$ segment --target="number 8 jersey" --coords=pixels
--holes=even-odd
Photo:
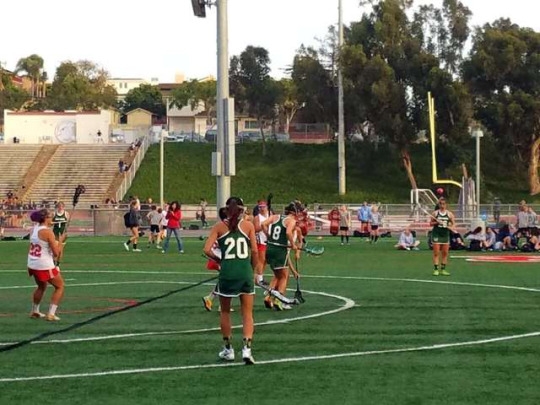
[[[48,227],[44,226],[39,226],[35,225],[33,229],[30,238],[30,249],[28,255],[27,268],[34,270],[49,270],[55,268],[53,255],[48,242],[44,241],[39,238],[39,231]]]

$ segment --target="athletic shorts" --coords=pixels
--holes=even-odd
[[[285,268],[289,265],[288,264],[289,249],[275,246],[269,246],[266,251],[266,261],[270,266],[273,271],[278,269]]]
[[[150,230],[152,234],[156,234],[159,233],[159,225],[150,225]]]
[[[340,226],[339,230],[342,231],[348,231],[349,229],[349,227],[345,226]]]
[[[244,268],[229,269],[229,274],[224,274],[224,270],[227,273],[227,269],[221,270],[216,290],[216,295],[227,297],[237,297],[240,295],[247,294],[251,295],[255,294],[255,288],[253,271],[249,265]]]
[[[65,233],[65,229],[62,230],[60,229],[53,228],[53,233],[55,236],[57,238]]]
[[[48,282],[53,279],[60,273],[60,270],[57,266],[53,268],[48,270],[36,270],[28,268],[28,272],[30,277],[34,277],[37,281],[44,282]]]
[[[257,250],[260,252],[266,252],[267,248],[267,246],[268,245],[264,244],[257,243]]]
[[[371,228],[373,230],[378,230],[379,226],[380,225],[372,225]]]

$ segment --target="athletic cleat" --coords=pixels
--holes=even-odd
[[[127,243],[124,243],[123,245],[126,251],[129,251],[129,247]]]
[[[292,306],[288,304],[284,303],[282,303],[282,309],[285,310],[291,310],[292,308]]]
[[[45,318],[46,315],[40,312],[31,312],[29,316],[30,318],[34,319],[38,319]]]
[[[180,250],[179,252],[180,254],[184,254],[184,250]]]
[[[203,297],[202,296],[203,305],[207,312],[212,310],[212,307],[213,301],[207,296]]]
[[[45,317],[46,321],[52,321],[50,322],[60,321],[60,318],[57,316],[53,314],[47,314]]]
[[[269,283],[267,283],[264,279],[260,279],[262,280],[257,281],[257,285],[263,288],[264,290],[264,288],[268,289],[269,287]],[[267,291],[265,291],[265,294],[267,294]]]
[[[244,346],[242,350],[242,356],[243,360],[246,365],[251,365],[255,364],[255,361],[253,357],[251,352],[251,348]]]
[[[439,276],[440,275],[439,270],[434,270],[433,272],[433,276]]]
[[[234,350],[233,348],[227,349],[225,346],[222,351],[220,351],[218,355],[220,359],[227,361],[234,361],[235,357]]]
[[[266,296],[268,297],[265,297],[264,302],[263,300],[265,308],[270,309],[274,308],[273,307],[273,303],[270,296]]]
[[[417,251],[421,250],[417,247],[413,247],[412,250]]]
[[[134,249],[131,251],[136,252],[142,252],[142,250],[137,248],[138,249]]]
[[[445,270],[441,270],[440,274],[443,276],[450,276],[450,273],[449,272]]]
[[[156,245],[156,249],[161,249],[163,248],[159,245]]]

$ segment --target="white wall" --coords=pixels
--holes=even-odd
[[[102,133],[101,137],[104,143],[108,143],[111,120],[111,113],[105,109],[99,112],[17,112],[6,110],[4,113],[4,125],[5,143],[13,143],[13,137],[18,137],[21,143],[31,144],[50,143],[57,144],[74,143],[85,144],[97,142],[97,135],[98,129]]]

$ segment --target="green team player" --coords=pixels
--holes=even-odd
[[[63,243],[65,240],[66,234],[65,236],[67,222],[69,217],[67,212],[65,210],[65,205],[63,202],[59,202],[56,204],[56,208],[53,219],[53,232],[56,240]],[[56,266],[60,263],[61,256],[57,257]]]
[[[434,266],[433,275],[437,276],[441,275],[445,276],[449,276],[450,274],[446,269],[447,262],[450,243],[451,229],[454,224],[454,215],[446,209],[446,200],[443,198],[439,199],[438,209],[432,213],[431,218],[430,225],[433,226],[432,231],[433,255],[433,262]],[[439,257],[441,257],[440,266],[440,272],[439,269]]]
[[[222,360],[233,361],[235,356],[231,341],[232,327],[230,313],[232,297],[239,297],[240,301],[243,329],[243,339],[242,358],[245,364],[255,364],[252,356],[251,347],[254,330],[253,309],[253,301],[255,293],[254,276],[258,263],[257,246],[254,226],[251,222],[243,220],[244,206],[243,201],[237,197],[230,197],[226,203],[226,219],[215,224],[212,229],[204,247],[204,253],[210,258],[220,263],[219,281],[215,292],[220,298],[221,311],[220,316],[220,324],[224,345],[223,349],[218,355]],[[217,256],[213,249],[216,241],[221,254]]]
[[[296,221],[297,207],[294,202],[286,206],[282,215],[272,215],[261,224],[263,230],[268,236],[267,242],[266,259],[274,274],[270,287],[275,289],[284,295],[286,291],[288,279],[289,260],[289,253],[290,249],[297,251],[300,246],[296,245],[301,242],[301,235],[298,241],[295,240],[295,231],[297,227],[297,219]],[[265,299],[265,305],[267,308],[282,309],[288,309],[290,308],[276,299],[272,302],[268,295]]]

